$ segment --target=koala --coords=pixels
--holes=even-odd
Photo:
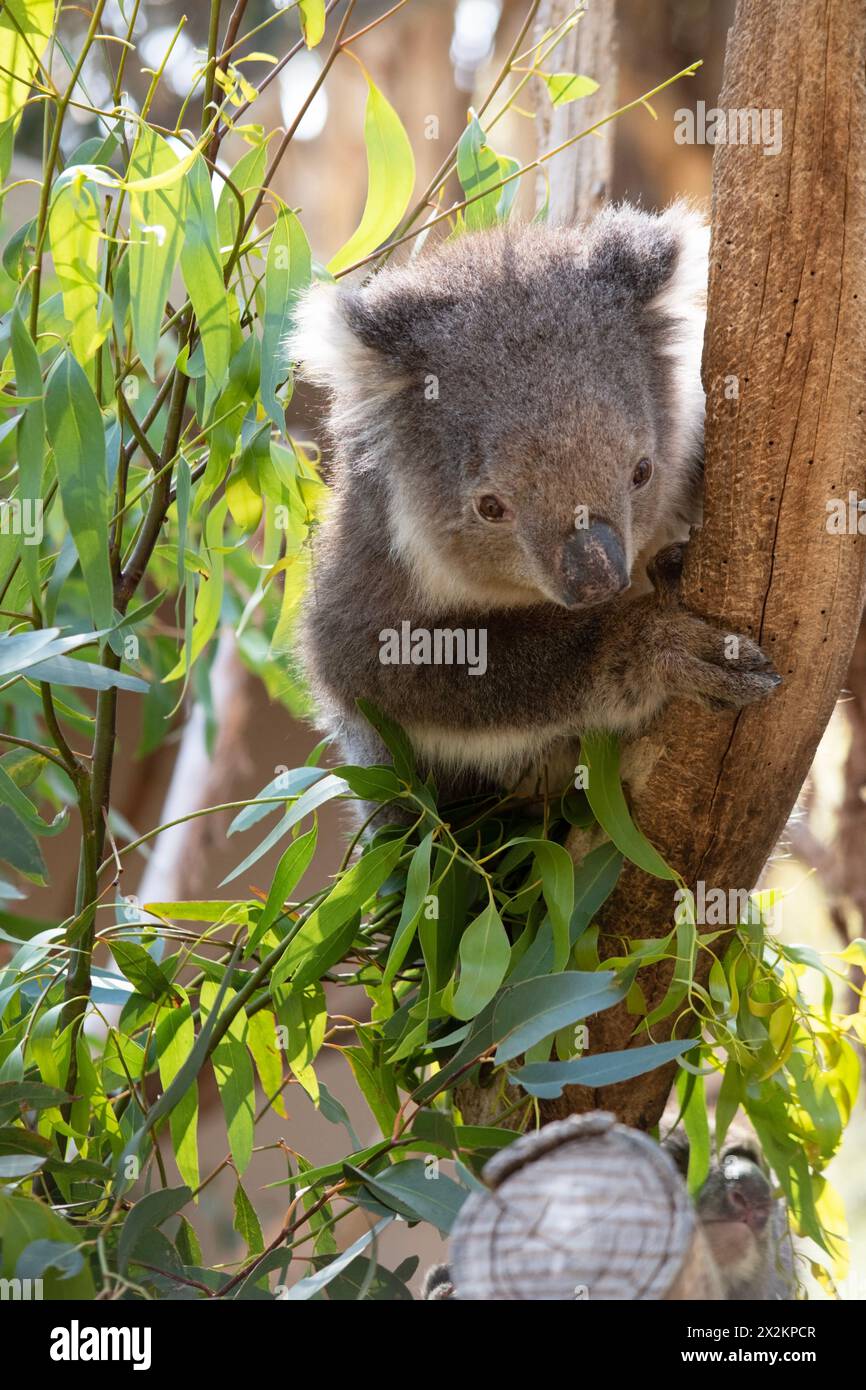
[[[726,1299],[730,1301],[792,1301],[795,1296],[795,1279],[786,1208],[782,1200],[774,1199],[762,1151],[754,1134],[743,1125],[732,1129],[720,1154],[711,1162],[710,1171],[695,1200],[698,1215],[721,1279]],[[689,1142],[683,1130],[676,1130],[663,1144],[685,1179],[689,1161]]]
[[[560,790],[573,778],[579,734],[592,729],[635,734],[675,695],[727,712],[769,696],[781,679],[757,644],[744,635],[732,644],[724,632],[685,610],[676,596],[683,544],[701,515],[703,394],[700,376],[708,234],[698,215],[680,202],[658,215],[627,205],[607,207],[584,229],[531,225],[464,234],[400,267],[384,269],[360,288],[317,285],[301,301],[287,353],[329,396],[328,423],[334,446],[334,494],[314,547],[314,577],[303,620],[302,657],[322,718],[350,762],[387,762],[386,750],[355,704],[363,696],[404,727],[424,774],[433,773],[442,803],[478,793],[519,791]],[[484,653],[473,665],[462,652]]]

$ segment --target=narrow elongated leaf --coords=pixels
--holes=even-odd
[[[45,447],[45,418],[41,370],[38,354],[16,304],[12,310],[10,324],[10,342],[15,370],[17,394],[33,398],[26,407],[18,428],[19,497],[23,508],[29,507],[34,514],[37,509],[41,522],[43,502],[41,494]],[[39,544],[31,544],[28,537],[24,537],[19,553],[32,598],[41,604],[38,569]]]
[[[187,200],[186,179],[176,178],[166,185],[131,194],[130,235],[131,244],[129,250],[131,307],[134,340],[144,368],[151,380],[155,379],[155,362],[164,307],[170,292],[171,280],[183,246]],[[140,124],[129,167],[129,180],[148,180],[161,175],[171,175],[181,162],[174,150],[146,124]]]
[[[195,1031],[189,1002],[185,1001],[180,1007],[169,1009],[156,1030],[155,1042],[161,1083],[164,1091],[171,1085],[192,1050],[195,1040]],[[198,1094],[197,1082],[193,1080],[187,1090],[177,1101],[170,1112],[169,1123],[175,1158],[180,1175],[191,1188],[197,1188],[199,1180],[198,1148],[197,1144]]]
[[[326,11],[325,0],[298,0],[298,5],[301,28],[307,48],[312,48],[318,45],[324,35],[326,22]]]
[[[407,884],[400,919],[393,938],[383,978],[384,984],[390,984],[403,963],[414,935],[430,886],[430,860],[433,835],[431,830],[414,852],[407,875]]]
[[[325,769],[314,767],[303,767],[282,772],[264,787],[252,803],[238,813],[230,824],[226,834],[231,835],[249,828],[270,813],[278,809],[280,798],[288,799],[301,793],[312,783],[324,779]]]
[[[31,679],[58,685],[99,690],[114,688],[146,694],[150,686],[140,678],[89,663],[58,655],[36,663],[30,667],[27,673]]]
[[[331,954],[335,946],[342,951],[344,928],[351,931],[354,918],[391,873],[403,849],[403,840],[373,847],[340,878],[325,901],[315,910],[290,944],[277,966],[272,977],[272,989],[293,975],[298,988],[318,977],[321,971],[340,956]]]
[[[264,1249],[264,1240],[260,1224],[250,1200],[239,1181],[235,1189],[234,1203],[234,1215],[233,1226],[244,1242],[250,1255],[260,1254]]]
[[[46,628],[22,633],[0,634],[0,676],[28,672],[36,665],[44,660],[91,644],[104,635],[104,630],[60,637],[58,628]]]
[[[202,344],[206,378],[204,408],[204,417],[208,416],[212,405],[227,383],[231,341],[230,320],[219,247],[216,212],[210,178],[203,157],[197,156],[186,179],[189,197],[186,219],[185,239],[181,255],[181,271],[195,313]]]
[[[102,292],[99,281],[98,258],[100,243],[100,209],[92,187],[82,172],[74,167],[60,175],[53,188],[49,224],[49,233],[53,260],[62,293],[64,314],[71,326],[69,337],[72,352],[81,364],[89,363],[111,327],[111,312],[98,313]]]
[[[470,230],[478,230],[494,225],[498,219],[497,205],[500,197],[498,186],[502,178],[499,156],[488,145],[486,135],[475,114],[471,113],[469,122],[459,141],[457,153],[457,173],[466,199],[477,199],[466,207],[464,214],[466,225]],[[487,196],[478,197],[488,189],[492,190]]]
[[[245,858],[239,866],[223,880],[221,886],[231,881],[244,872],[267,852],[296,824],[326,801],[344,793],[347,789],[345,782],[339,777],[327,776],[318,781],[299,797],[295,804],[281,819],[261,844]]]
[[[140,1244],[165,1221],[182,1210],[191,1197],[190,1188],[185,1187],[157,1190],[146,1195],[139,1200],[126,1217],[123,1223],[117,1253],[118,1265],[121,1272],[125,1273],[131,1260]]]
[[[582,1085],[598,1087],[614,1084],[644,1074],[678,1058],[697,1045],[695,1039],[661,1043],[609,1053],[577,1058],[570,1061],[531,1064],[514,1073],[514,1079],[531,1094],[547,1099],[557,1098],[565,1085]]]
[[[219,1091],[225,1117],[230,1150],[236,1171],[239,1178],[247,1168],[252,1157],[254,1140],[255,1100],[255,1083],[252,1062],[247,1046],[248,1019],[242,1008],[232,1021],[228,1031],[213,1050],[212,1064]],[[201,989],[201,1002],[203,1011],[207,1012],[217,993],[217,986],[207,981]],[[228,989],[227,1004],[232,1001],[234,990]]]
[[[311,283],[311,250],[305,234],[296,214],[282,205],[272,231],[268,252],[265,279],[265,304],[263,320],[262,357],[260,395],[265,409],[278,430],[285,431],[285,416],[276,395],[276,389],[290,374],[284,343],[293,325],[295,308],[299,294]]]
[[[622,789],[619,773],[619,746],[616,737],[605,733],[594,733],[581,736],[581,751],[588,768],[586,795],[593,813],[613,842],[626,857],[646,872],[663,879],[677,879],[676,875],[633,822]]]
[[[46,393],[45,410],[49,437],[54,449],[63,512],[73,538],[87,588],[95,628],[109,628],[113,620],[113,597],[108,555],[108,490],[103,422],[98,404],[83,369],[69,352],[61,355],[49,379]]]
[[[328,268],[335,275],[378,248],[394,230],[408,207],[415,181],[415,164],[410,142],[397,114],[365,72],[368,85],[368,93],[365,117],[365,137],[368,165],[368,188],[366,204],[360,225],[349,240],[330,261]]]
[[[569,1025],[612,1006],[625,997],[628,988],[624,985],[618,985],[612,972],[572,972],[527,980],[504,996],[497,1006],[493,1024],[494,1032],[504,1038],[496,1053],[495,1062],[500,1065],[514,1058],[541,1040]]]
[[[173,993],[172,984],[155,960],[150,956],[145,948],[134,942],[114,939],[111,944],[112,953],[119,968],[125,977],[129,979],[139,993],[154,1001],[158,1001]]]
[[[305,1301],[311,1299],[337,1277],[389,1225],[394,1218],[389,1216],[379,1221],[376,1226],[366,1232],[345,1251],[334,1259],[323,1269],[299,1281],[288,1289],[283,1297],[287,1301]]]
[[[5,0],[0,16],[0,122],[4,122],[21,111],[26,101],[41,58],[47,45],[52,26],[54,11],[53,0]]]
[[[202,577],[195,603],[192,636],[174,667],[163,678],[163,682],[167,683],[185,676],[204,650],[216,631],[220,617],[224,584],[224,556],[222,552],[222,537],[227,511],[227,503],[225,497],[212,507],[205,524],[205,540],[210,571],[209,577]]]
[[[46,867],[36,840],[29,830],[8,806],[0,804],[0,859],[34,881],[44,882],[46,878]]]
[[[508,966],[511,949],[507,934],[494,903],[490,902],[478,917],[469,925],[461,938],[459,948],[460,978],[453,1000],[453,1014],[462,1019],[473,1019],[493,997],[501,984]]]
[[[420,1159],[410,1159],[393,1165],[374,1175],[346,1166],[348,1170],[381,1201],[409,1219],[430,1221],[444,1236],[449,1233],[464,1202],[470,1193],[442,1172],[434,1179],[430,1178],[426,1163]]]
[[[318,832],[315,824],[312,829],[292,843],[280,859],[266,902],[244,954],[249,955],[279,916],[284,902],[309,865],[315,850]]]

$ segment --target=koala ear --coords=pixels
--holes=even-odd
[[[294,329],[284,342],[286,361],[300,363],[303,377],[335,394],[347,390],[380,392],[394,372],[387,353],[383,351],[383,337],[365,304],[363,292],[346,290],[322,283],[313,286],[298,300]]]
[[[586,245],[588,269],[593,276],[615,285],[639,306],[650,305],[665,313],[667,307],[658,297],[665,296],[680,314],[684,303],[705,298],[709,231],[700,214],[683,201],[678,201],[661,214],[650,214],[628,204],[606,207],[588,228]]]

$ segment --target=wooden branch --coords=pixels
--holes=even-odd
[[[682,592],[687,606],[731,631],[755,635],[783,675],[785,685],[766,704],[729,718],[683,703],[672,706],[631,755],[644,766],[633,784],[632,810],[646,834],[692,886],[751,889],[785,824],[842,686],[861,618],[866,576],[865,537],[828,531],[828,502],[866,492],[866,145],[866,10],[862,0],[817,0],[805,8],[794,0],[738,0],[718,106],[724,109],[763,108],[782,112],[781,152],[767,156],[759,144],[717,145],[714,156],[713,228],[704,381],[708,396],[706,522],[689,547]],[[661,936],[672,923],[672,887],[629,866],[602,915],[602,955],[619,952],[619,939]],[[646,1128],[659,1120],[674,1072],[666,1068],[631,1082],[594,1091],[574,1088],[567,1097],[544,1106],[547,1119],[571,1110],[609,1109],[627,1123]],[[629,1047],[636,1020],[620,1006],[589,1022],[592,1051]],[[658,967],[640,974],[650,1009],[663,998],[669,971]],[[656,1041],[669,1035],[671,1021],[652,1031]],[[711,962],[700,960],[699,977],[705,979]]]
[[[617,106],[618,70],[615,31],[615,0],[589,0],[587,12],[554,50],[544,67],[545,71],[570,72],[594,78],[600,85],[597,93],[554,109],[546,92],[540,90],[536,117],[538,150],[550,149],[601,119]],[[553,224],[569,224],[582,221],[600,209],[609,196],[611,183],[615,122],[604,127],[598,134],[579,141],[571,156],[562,156],[550,169],[549,221]],[[544,0],[537,19],[535,41],[564,21],[575,8],[573,0]],[[538,202],[543,205],[547,192],[546,179],[539,177]]]

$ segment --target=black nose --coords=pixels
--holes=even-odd
[[[564,544],[562,552],[562,569],[567,603],[571,606],[588,606],[599,603],[616,595],[628,586],[630,579],[623,544],[614,528],[605,521],[595,520],[588,527],[576,528]]]

